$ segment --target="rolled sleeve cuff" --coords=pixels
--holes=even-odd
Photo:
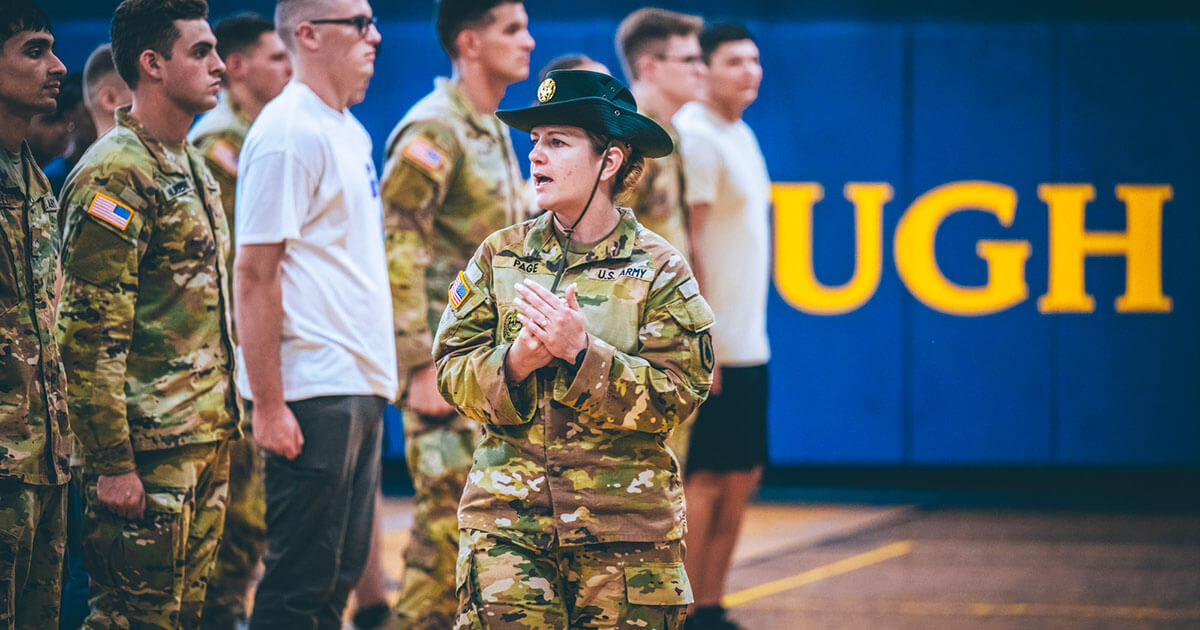
[[[132,444],[127,440],[112,447],[101,450],[94,450],[84,449],[84,463],[86,469],[99,475],[113,476],[135,471],[136,465]]]
[[[491,382],[487,384],[484,390],[495,423],[509,425],[526,423],[532,420],[536,406],[536,376],[532,374],[521,383],[510,385],[505,376],[505,361],[510,345],[505,344],[496,347],[485,363],[484,372],[489,375]]]
[[[589,335],[589,345],[582,360],[578,366],[562,366],[555,380],[554,399],[585,414],[599,406],[607,394],[610,370],[616,350],[613,346],[593,335]]]

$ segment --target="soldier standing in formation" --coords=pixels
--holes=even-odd
[[[218,106],[200,118],[189,133],[189,139],[205,158],[221,189],[222,204],[232,229],[234,224],[235,200],[239,155],[251,124],[265,105],[282,91],[292,75],[291,57],[271,22],[255,14],[241,14],[218,22],[214,27],[218,53],[225,65],[222,94]],[[215,630],[232,628],[236,620],[247,618],[247,592],[250,580],[266,545],[265,503],[262,460],[250,434],[250,423],[247,415],[242,422],[243,437],[232,442],[230,453],[230,487],[224,534],[209,584],[203,616],[203,626]]]
[[[616,37],[617,53],[641,112],[662,126],[678,146],[678,136],[670,121],[684,104],[702,97],[704,70],[698,37],[704,22],[700,17],[657,8],[642,8],[628,15],[618,26]],[[657,159],[648,160],[643,177],[630,192],[628,202],[639,222],[668,241],[690,261],[692,254],[692,239],[688,225],[683,157],[677,151]],[[667,443],[685,468],[693,419],[689,418],[674,429]]]
[[[534,42],[527,29],[528,19],[522,2],[511,0],[441,0],[437,5],[437,35],[453,64],[453,77],[437,79],[434,90],[411,108],[391,134],[382,182],[400,378],[407,376],[407,408],[404,415],[406,457],[416,492],[414,525],[405,556],[406,567],[397,608],[399,628],[449,628],[457,605],[454,595],[454,563],[458,548],[457,507],[480,433],[475,421],[457,415],[438,393],[434,378],[431,331],[446,306],[446,288],[487,234],[526,218],[532,209],[506,127],[493,115],[508,86],[527,77]]]
[[[119,110],[116,130],[95,143],[72,172],[64,189],[63,262],[65,280],[59,316],[60,341],[67,373],[72,428],[83,449],[86,508],[84,523],[85,562],[91,581],[91,611],[84,625],[89,628],[197,627],[224,520],[230,439],[237,436],[238,407],[232,377],[234,354],[230,333],[228,267],[230,240],[218,188],[202,157],[185,140],[195,115],[216,106],[221,64],[203,0],[126,0],[117,8],[112,24],[113,55],[118,71],[133,91],[133,107]]]
[[[569,69],[550,73],[538,89],[538,106],[497,112],[510,126],[532,134],[530,158],[538,205],[549,213],[490,235],[450,286],[449,303],[439,325],[435,350],[440,392],[485,428],[459,509],[461,551],[457,562],[458,628],[680,628],[692,596],[683,564],[684,506],[680,469],[665,444],[667,434],[696,408],[708,391],[713,363],[708,329],[714,320],[682,255],[664,240],[639,224],[629,209],[615,207],[613,199],[638,179],[646,157],[662,157],[673,149],[668,133],[638,112],[632,94],[609,75]]]
[[[101,138],[116,126],[116,112],[119,108],[127,106],[132,102],[132,96],[128,87],[117,71],[112,56],[111,44],[105,43],[96,48],[89,57],[85,65],[83,74],[84,84],[84,102],[91,116],[96,130],[97,138]]]
[[[40,630],[58,627],[62,565],[66,530],[67,483],[69,478],[66,382],[54,335],[58,265],[58,203],[24,139],[32,117],[55,111],[55,98],[67,70],[53,52],[54,41],[47,16],[28,0],[0,0],[0,245],[0,533],[0,556],[8,560],[0,565],[0,600],[6,607],[0,614],[0,623],[9,629]]]

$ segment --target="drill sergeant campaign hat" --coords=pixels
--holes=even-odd
[[[537,125],[563,125],[576,127],[626,142],[649,158],[663,157],[673,151],[673,143],[668,133],[651,119],[638,113],[636,101],[630,91],[618,80],[606,74],[582,70],[557,70],[549,73],[537,90],[537,103],[531,107],[496,111],[496,115],[509,126],[528,133]]]

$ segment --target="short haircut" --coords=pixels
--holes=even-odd
[[[169,59],[172,49],[181,34],[175,24],[176,20],[194,20],[207,18],[208,8],[205,0],[123,0],[116,10],[111,24],[112,53],[117,71],[131,89],[136,89],[139,78],[139,58],[145,50],[150,49]]]
[[[262,35],[275,30],[274,23],[257,14],[251,13],[242,13],[219,21],[212,29],[217,40],[217,51],[222,60],[226,60],[230,54],[245,52],[257,46]]]
[[[490,12],[494,7],[511,3],[519,3],[523,4],[523,0],[436,0],[435,13],[435,28],[441,45],[452,60],[458,59],[459,53],[456,44],[457,35],[464,30],[483,27],[490,24],[491,17]]]
[[[100,83],[109,76],[117,74],[112,52],[111,44],[105,43],[96,48],[88,58],[85,64],[83,74],[83,80],[85,88],[90,94],[98,88]]]
[[[728,42],[748,40],[755,41],[753,36],[745,26],[739,23],[731,22],[719,22],[706,25],[699,37],[702,53],[702,58],[706,65],[710,63],[712,54],[720,45]]]
[[[324,10],[329,3],[328,0],[278,0],[275,7],[274,20],[275,29],[289,49],[294,49],[296,30],[301,23],[307,20],[332,17],[324,14]]]
[[[680,13],[659,8],[647,7],[635,11],[627,16],[618,27],[616,35],[616,49],[623,69],[630,82],[638,79],[636,67],[637,61],[646,54],[662,55],[667,41],[671,36],[684,36],[697,35],[703,27],[703,19],[698,16]]]
[[[46,14],[35,4],[28,0],[0,0],[0,46],[4,45],[9,39],[21,32],[50,32],[50,22]]]
[[[538,78],[539,83],[544,81],[549,72],[557,70],[569,70],[578,68],[588,62],[593,60],[586,55],[579,53],[568,53],[554,58],[540,70]]]

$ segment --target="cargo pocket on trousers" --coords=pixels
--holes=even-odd
[[[456,560],[455,575],[455,585],[458,602],[454,630],[485,630],[478,612],[476,598],[472,585],[474,581],[474,553],[466,543],[467,539],[464,535],[460,544],[460,552]]]
[[[626,596],[629,607],[628,615],[648,624],[648,630],[652,628],[672,629],[681,627],[687,605],[693,603],[693,595],[683,562],[646,562],[624,567]]]
[[[129,521],[107,511],[92,533],[94,540],[90,546],[100,557],[93,557],[93,565],[107,568],[107,581],[111,587],[139,598],[170,598],[177,601],[182,597],[182,565],[186,543],[186,491],[180,489],[146,487],[146,507],[142,520]]]

